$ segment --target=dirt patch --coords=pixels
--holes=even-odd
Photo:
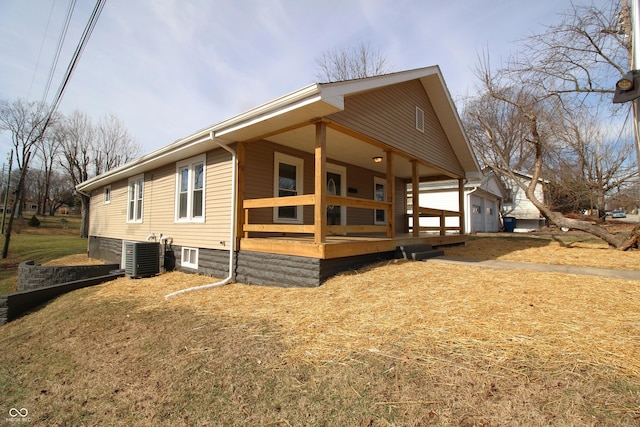
[[[47,262],[41,265],[48,266],[70,266],[93,265],[101,265],[105,263],[101,260],[90,258],[85,254],[74,254],[55,259]]]

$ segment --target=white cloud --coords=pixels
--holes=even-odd
[[[503,0],[444,2],[437,0],[328,0],[321,2],[309,0],[191,0],[158,0],[150,1],[108,0],[61,105],[61,111],[83,110],[96,120],[109,112],[118,115],[147,152],[269,100],[307,85],[314,80],[315,60],[323,51],[368,42],[386,56],[396,70],[440,64],[452,94],[464,93],[475,82],[471,72],[480,50],[488,48],[495,59],[507,56],[516,47],[510,42],[541,29],[540,24],[557,21],[557,14],[570,7],[570,0],[540,0],[506,8]],[[27,97],[44,29],[53,0],[1,0],[0,8],[0,97],[7,99]],[[31,98],[40,99],[66,5],[57,1]],[[58,67],[63,71],[93,6],[91,2],[80,1],[74,15],[64,56]],[[0,135],[0,159],[9,149],[7,135]],[[52,93],[59,85],[61,70],[53,85]]]

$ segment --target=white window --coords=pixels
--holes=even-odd
[[[176,188],[175,211],[175,218],[176,222],[204,222],[205,206],[204,202],[205,180],[205,175],[206,169],[205,164],[206,156],[202,155],[177,163],[176,168]]]
[[[104,204],[110,204],[111,202],[111,185],[104,187],[103,193],[104,197]]]
[[[286,197],[299,195],[303,194],[303,159],[275,152],[274,155],[274,197]],[[274,208],[274,222],[303,223],[303,206],[282,206]]]
[[[374,201],[386,201],[386,180],[378,177],[374,177]],[[374,212],[374,224],[379,225],[386,225],[386,211],[377,209]]]
[[[128,197],[127,218],[127,222],[141,223],[143,218],[143,205],[144,183],[144,175],[139,175],[128,180]]]
[[[189,268],[198,269],[198,265],[199,251],[197,248],[193,248],[183,247],[182,249],[181,262],[181,266]]]

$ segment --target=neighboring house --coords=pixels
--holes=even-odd
[[[526,196],[523,190],[509,177],[505,175],[502,178],[502,182],[506,190],[507,194],[503,201],[502,208],[502,217],[516,217],[515,232],[529,232],[538,230],[545,225],[546,220],[540,212]],[[545,204],[545,192],[544,188],[548,181],[540,179],[534,193],[537,199]],[[519,180],[527,185],[531,182],[533,176],[522,173],[515,173]]]
[[[498,232],[501,228],[500,211],[501,201],[506,195],[503,185],[493,172],[488,171],[479,179],[468,180],[464,185],[463,211],[465,212],[465,217],[464,229],[470,233],[485,232]],[[457,181],[450,180],[446,181],[420,183],[419,200],[421,206],[427,206],[436,210],[451,211],[459,211],[460,201]],[[420,218],[420,225],[423,230],[431,231],[438,230],[440,226],[438,217],[434,216],[430,218]],[[446,230],[456,230],[460,223],[458,216],[448,216],[445,223]]]
[[[310,85],[202,130],[129,163],[80,184],[78,190],[90,196],[89,256],[125,264],[124,248],[128,241],[160,240],[162,249],[167,249],[166,263],[174,253],[176,268],[224,277],[243,283],[316,286],[334,274],[375,260],[394,257],[398,246],[416,243],[450,244],[466,240],[463,227],[458,235],[424,235],[419,229],[407,230],[407,184],[433,179],[462,181],[479,177],[480,170],[438,66],[349,81]],[[417,219],[420,211],[411,214]]]

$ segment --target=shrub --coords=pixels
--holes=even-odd
[[[33,227],[38,227],[40,226],[40,222],[34,214],[29,220],[28,222],[28,226]]]

